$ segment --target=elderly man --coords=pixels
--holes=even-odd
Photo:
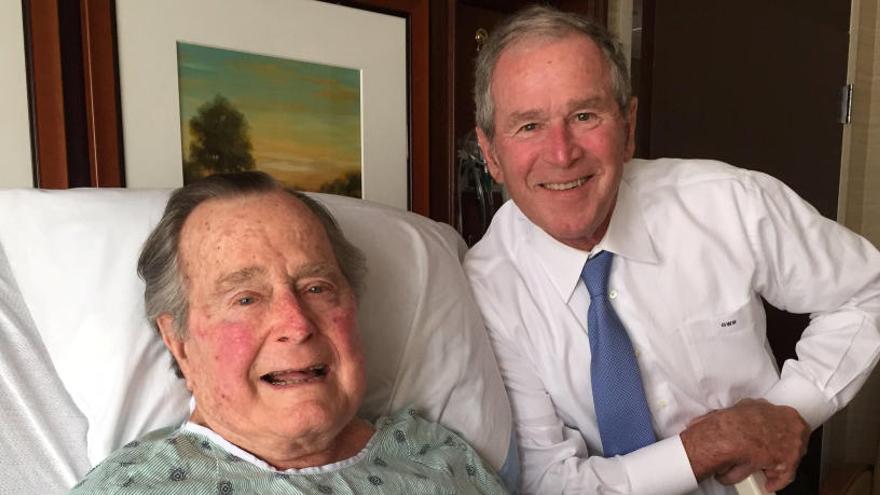
[[[210,177],[174,192],[162,218],[143,248],[137,269],[146,283],[145,299],[148,316],[155,322],[196,402],[191,417],[184,426],[154,433],[115,452],[75,487],[72,493],[155,493],[205,494],[248,493],[278,494],[303,493],[505,493],[501,484],[471,447],[451,432],[406,410],[372,424],[355,416],[365,389],[364,359],[356,319],[356,292],[363,270],[363,256],[346,240],[327,210],[303,194],[287,191],[262,172]]]
[[[494,30],[477,59],[475,95],[478,140],[493,178],[505,186],[512,199],[498,211],[486,235],[467,255],[466,268],[488,327],[510,396],[521,455],[524,491],[531,493],[732,493],[731,485],[760,470],[766,475],[768,490],[782,489],[792,479],[810,433],[852,398],[878,360],[880,349],[880,255],[867,241],[820,215],[789,189],[769,176],[715,162],[690,160],[633,160],[636,101],[630,95],[626,63],[614,39],[587,19],[536,6],[513,16]],[[767,344],[762,297],[778,308],[813,315],[798,344],[798,359],[786,362],[780,374]]]

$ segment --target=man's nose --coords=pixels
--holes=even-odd
[[[580,148],[569,127],[563,123],[550,126],[547,138],[546,159],[551,163],[563,167],[567,166],[580,157]]]
[[[304,343],[314,335],[316,328],[307,309],[298,299],[295,294],[287,293],[275,301],[273,305],[273,330],[276,341],[284,343]]]

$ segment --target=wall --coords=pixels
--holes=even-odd
[[[25,58],[21,2],[15,1],[0,2],[0,187],[33,187],[32,171]]]
[[[849,80],[854,83],[854,96],[852,104],[852,122],[845,136],[846,145],[842,159],[841,190],[838,220],[870,240],[876,246],[880,246],[880,186],[880,37],[877,32],[880,27],[880,10],[875,0],[854,0]],[[873,463],[877,459],[880,439],[880,370],[875,370],[855,400],[829,422],[824,440],[826,462],[844,462]]]
[[[880,188],[880,37],[877,33],[880,21],[877,3],[866,0],[855,0],[854,5],[858,19],[853,32],[855,40],[852,59],[854,88],[853,111],[849,145],[849,157],[844,156],[844,167],[847,171],[842,192],[842,222],[869,238],[876,245],[880,245],[880,196],[869,193]]]

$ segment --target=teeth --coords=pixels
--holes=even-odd
[[[587,177],[583,177],[573,181],[564,183],[546,183],[542,184],[543,187],[551,190],[560,191],[571,189],[579,186],[583,184],[587,181]]]
[[[272,385],[290,385],[294,384],[307,383],[323,376],[327,375],[327,368],[325,364],[321,364],[300,370],[291,370],[277,371],[265,374],[260,377],[263,381]]]

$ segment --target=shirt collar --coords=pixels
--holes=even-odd
[[[313,474],[337,471],[348,467],[362,460],[372,448],[378,436],[378,432],[383,421],[384,417],[377,420],[375,424],[376,430],[362,450],[352,457],[326,465],[297,469],[279,470],[263,460],[237,446],[209,428],[193,422],[191,417],[196,405],[195,396],[191,396],[189,403],[190,415],[179,429],[205,437],[228,453],[255,466],[271,472],[289,474]]]
[[[265,470],[277,473],[305,475],[332,472],[347,468],[361,461],[370,450],[378,437],[377,433],[373,434],[363,449],[353,456],[330,464],[319,466],[296,469],[279,470],[264,461],[227,440],[209,428],[187,421],[180,429],[205,437],[228,453],[233,455],[240,459]]]
[[[631,188],[624,177],[620,184],[617,200],[607,232],[598,246],[606,250],[633,261],[655,264],[659,262],[660,258],[644,217],[642,203],[636,191]]]
[[[533,254],[544,268],[551,282],[564,300],[569,301],[580,279],[581,269],[590,255],[602,251],[609,251],[629,260],[654,264],[660,260],[643,215],[641,203],[637,195],[625,180],[621,180],[618,196],[606,234],[590,253],[563,244],[529,221],[530,231],[526,240],[530,248],[525,251]]]

